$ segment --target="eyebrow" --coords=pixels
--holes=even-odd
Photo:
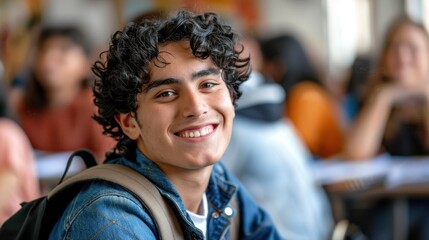
[[[179,80],[175,78],[166,78],[168,79],[156,80],[151,82],[144,88],[144,92],[147,92],[154,88],[164,85],[175,84],[179,83]]]
[[[209,68],[207,69],[206,69],[193,73],[191,79],[194,80],[201,77],[212,75],[218,75],[220,72],[221,71],[217,68]]]
[[[176,78],[167,78],[165,79],[155,80],[149,83],[148,84],[146,88],[145,87],[144,92],[147,92],[152,89],[163,85],[176,84],[180,82],[180,80]],[[209,69],[204,69],[200,71],[192,73],[191,78],[192,81],[205,76],[215,75],[219,75],[220,74],[220,70],[217,68],[207,68]]]

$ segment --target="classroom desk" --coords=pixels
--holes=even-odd
[[[394,158],[387,155],[382,155],[369,161],[361,162],[346,162],[334,159],[327,162],[319,162],[314,165],[313,171],[317,181],[324,187],[331,201],[333,210],[334,218],[338,221],[347,217],[345,203],[348,200],[367,202],[375,201],[379,199],[391,199],[393,204],[393,231],[394,240],[401,240],[406,239],[408,230],[407,226],[404,222],[408,221],[408,210],[407,203],[408,199],[427,198],[429,202],[429,157]]]
[[[344,203],[349,200],[360,201],[367,204],[372,201],[376,201],[379,199],[391,199],[393,207],[393,231],[394,240],[405,240],[408,232],[408,225],[403,223],[408,222],[408,200],[420,198],[429,200],[429,182],[425,183],[421,183],[387,189],[382,186],[376,186],[370,189],[353,191],[349,190],[342,190],[334,189],[336,190],[329,189],[329,186],[325,186],[326,191],[332,204],[334,217],[337,221],[343,219],[347,219],[347,208]]]

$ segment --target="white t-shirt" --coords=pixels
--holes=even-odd
[[[196,214],[187,210],[187,213],[190,215],[191,219],[197,228],[201,230],[202,231],[204,235],[204,239],[206,239],[207,224],[208,206],[206,194],[204,192],[202,200],[202,204],[200,204],[200,206],[198,210],[198,214]]]

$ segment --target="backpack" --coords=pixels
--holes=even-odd
[[[122,165],[114,164],[104,164],[96,166],[97,164],[91,152],[84,150],[78,150],[69,157],[65,171],[59,183],[48,195],[29,202],[22,203],[22,208],[10,218],[1,226],[0,233],[0,239],[5,240],[10,239],[25,240],[48,239],[52,229],[61,216],[68,204],[86,183],[99,180],[106,181],[120,185],[139,199],[142,204],[147,207],[157,227],[160,239],[173,239],[182,240],[183,236],[181,228],[173,210],[161,195],[155,186],[142,175],[130,168]],[[66,175],[72,161],[75,156],[81,157],[84,161],[88,169],[85,170],[65,180]]]

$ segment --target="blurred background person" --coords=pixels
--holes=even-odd
[[[286,92],[286,107],[285,116],[291,121],[297,132],[307,147],[315,158],[329,158],[341,152],[343,144],[343,132],[340,122],[340,116],[333,100],[320,81],[312,67],[308,58],[303,48],[296,38],[290,35],[284,34],[279,36],[263,41],[261,47],[264,60],[264,64],[262,72],[282,86]]]
[[[239,179],[260,204],[272,217],[276,225],[286,239],[328,239],[333,225],[333,220],[328,200],[322,189],[317,185],[312,177],[310,166],[312,160],[311,155],[295,132],[289,121],[283,117],[285,94],[283,88],[257,71],[262,63],[261,55],[258,44],[252,37],[247,37],[242,40],[245,47],[245,53],[251,53],[251,60],[253,70],[249,80],[242,84],[241,89],[243,94],[237,102],[236,114],[230,143],[222,159],[224,163]]]
[[[29,201],[35,199],[40,195],[39,190],[39,186],[35,170],[35,165],[33,153],[30,143],[24,132],[15,121],[8,104],[7,99],[7,90],[1,77],[3,73],[0,68],[0,157],[0,226],[12,215],[20,208],[20,203],[24,201]]]
[[[427,155],[429,151],[429,108],[428,104],[429,96],[429,37],[425,28],[420,24],[411,20],[410,18],[404,17],[396,21],[390,29],[386,37],[379,61],[368,87],[364,105],[351,129],[345,147],[345,156],[349,159],[370,159],[383,152],[387,152],[392,155],[406,156],[421,155]]]
[[[407,17],[401,17],[393,23],[386,36],[378,63],[370,79],[364,104],[350,130],[344,152],[345,159],[358,160],[371,160],[379,154],[386,152],[393,156],[417,156],[429,154],[428,130],[429,118],[428,112],[429,88],[429,37],[425,28],[419,23],[414,21]],[[393,239],[395,213],[394,198],[385,197],[375,200],[368,204],[352,217],[356,219],[370,239]],[[414,198],[409,195],[405,202],[406,214],[402,220],[408,230],[405,234],[405,239],[429,239],[429,201],[426,197]]]
[[[372,69],[372,60],[369,56],[361,55],[355,58],[352,64],[345,80],[344,87],[344,91],[342,100],[343,104],[343,109],[346,119],[346,125],[353,121],[363,104],[364,98],[365,98],[364,93],[368,81],[369,75]]]
[[[113,140],[102,134],[102,128],[92,118],[96,108],[92,102],[92,92],[89,77],[90,62],[89,58],[91,51],[90,46],[80,30],[72,26],[54,26],[52,27],[42,27],[35,46],[35,56],[30,71],[30,77],[26,80],[24,89],[15,90],[12,101],[18,115],[20,124],[29,138],[33,148],[44,153],[52,153],[76,150],[80,148],[86,148],[94,152],[100,161],[104,159],[104,153],[113,147]]]

